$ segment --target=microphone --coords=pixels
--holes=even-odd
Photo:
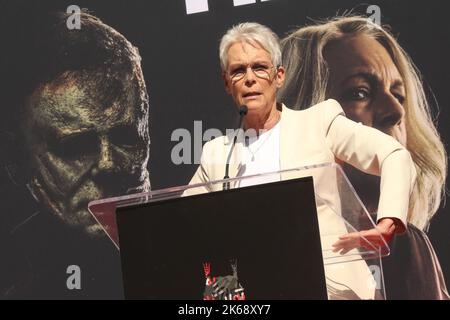
[[[236,143],[239,132],[238,132],[234,137],[232,145],[228,154],[225,169],[225,175],[223,179],[229,179],[229,165],[230,159]],[[245,116],[248,112],[248,107],[245,105],[243,105],[239,107],[239,117],[240,117],[238,130],[242,128],[243,122],[243,120]],[[223,190],[229,190],[230,188],[230,183],[228,182],[224,182],[223,185]]]

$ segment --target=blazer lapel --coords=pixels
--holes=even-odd
[[[291,169],[298,167],[300,162],[299,160],[301,156],[300,152],[300,148],[296,148],[295,146],[299,146],[302,142],[299,127],[300,124],[296,116],[293,111],[289,109],[283,104],[282,107],[282,111],[280,123],[280,170],[284,170]],[[282,173],[281,176],[282,180],[296,177],[299,174],[293,173]]]

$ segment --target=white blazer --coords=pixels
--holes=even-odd
[[[387,216],[399,219],[405,229],[410,195],[415,181],[416,171],[409,152],[393,138],[377,130],[352,121],[346,118],[342,108],[336,100],[328,100],[300,112],[292,110],[283,105],[280,123],[280,169],[284,170],[324,163],[344,161],[367,173],[381,176],[380,196],[377,216],[377,220]],[[332,257],[332,245],[337,241],[339,236],[349,232],[340,211],[342,201],[339,195],[336,176],[314,170],[313,176],[315,191],[325,201],[321,204],[317,203],[317,210],[328,294],[330,299],[373,299],[376,295],[375,288],[367,285],[373,278],[371,270],[356,249],[349,251],[348,262],[337,264],[326,264],[327,258]],[[228,154],[232,145],[233,135],[219,137],[206,143],[203,148],[200,165],[189,184],[200,184],[223,179]],[[239,135],[230,160],[229,177],[236,177],[240,167],[243,148],[243,135]],[[221,190],[222,184],[209,185],[186,190],[185,195]],[[293,171],[281,174],[281,179],[298,178],[298,173]]]
[[[340,161],[346,162],[366,173],[381,176],[380,197],[378,207],[377,221],[385,217],[392,217],[400,220],[406,229],[409,200],[415,182],[416,172],[414,164],[408,151],[395,139],[375,129],[350,120],[346,118],[343,109],[337,101],[330,99],[307,109],[299,111],[290,109],[283,105],[281,115],[280,126],[280,169],[282,170],[317,164]],[[216,138],[204,144],[200,165],[189,184],[205,183],[211,181],[224,179],[225,167],[227,157],[232,144],[233,137],[229,135]],[[243,139],[238,139],[230,161],[229,174],[231,178],[236,177],[240,166],[243,147]],[[329,185],[326,177],[314,176],[315,188],[324,190]],[[203,192],[220,190],[221,185],[217,184],[210,190],[203,190]],[[187,190],[185,194],[198,193],[200,189],[196,188],[191,191]],[[282,174],[282,180],[289,178],[289,173]]]

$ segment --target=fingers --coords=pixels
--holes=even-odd
[[[332,245],[333,249],[332,252],[340,252],[341,255],[345,254],[354,249],[361,248],[368,250],[377,250],[384,245],[379,233],[376,229],[371,229],[359,232],[355,232],[340,236],[338,241]]]
[[[358,233],[351,233],[341,236],[340,236],[338,241],[332,245],[333,249],[332,251],[335,252],[342,251],[339,253],[344,254],[351,250],[360,246],[360,237]]]
[[[347,240],[340,240],[334,244],[332,245],[333,249],[333,252],[337,252],[341,250],[350,250],[354,248],[359,247],[359,241],[356,239],[349,239]]]

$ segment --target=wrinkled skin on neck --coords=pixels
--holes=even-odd
[[[150,185],[147,164],[149,156],[148,99],[140,67],[136,65],[130,70],[109,70],[67,72],[51,82],[43,84],[36,88],[26,103],[22,119],[21,131],[23,135],[24,161],[30,173],[29,187],[37,199],[54,214],[69,225],[83,230],[91,235],[104,235],[102,231],[88,211],[87,204],[91,200],[150,190]]]

